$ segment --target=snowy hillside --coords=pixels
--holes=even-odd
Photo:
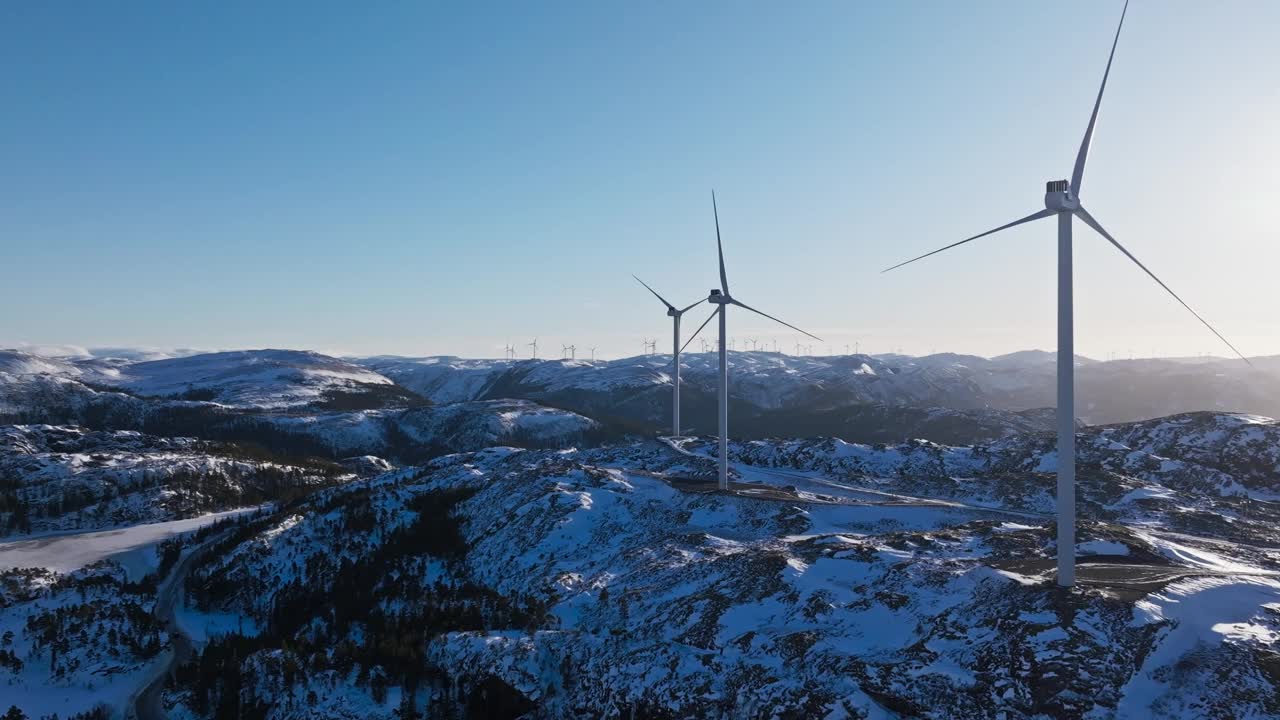
[[[443,453],[474,450],[497,444],[511,444],[530,447],[564,447],[582,442],[587,435],[599,429],[599,423],[575,413],[540,406],[531,402],[516,400],[487,400],[392,410],[376,410],[341,413],[298,414],[258,417],[255,422],[270,425],[278,431],[313,441],[316,446],[330,448],[335,455],[371,454],[392,457],[428,458]]]
[[[317,712],[385,718],[482,706],[543,717],[585,716],[770,717],[779,712],[800,717],[1089,717],[1096,718],[1268,716],[1277,710],[1272,674],[1280,632],[1280,553],[1274,550],[1274,506],[1265,499],[1280,479],[1232,475],[1255,472],[1209,452],[1209,448],[1280,439],[1275,422],[1205,414],[1169,420],[1162,428],[1108,428],[1086,433],[1082,467],[1081,590],[1065,598],[1052,587],[1053,533],[1047,517],[1053,454],[1034,436],[975,448],[851,446],[837,441],[739,444],[735,493],[707,491],[711,460],[650,444],[561,452],[497,449],[439,459],[420,471],[405,470],[316,495],[309,503],[261,522],[255,535],[227,548],[196,570],[190,622],[227,631],[229,615],[251,633],[214,639],[166,701],[202,717],[227,699],[216,679],[231,656],[253,671],[242,693],[273,718],[301,718]],[[1171,443],[1208,464],[1159,456]]]
[[[209,511],[255,504],[296,494],[301,490],[352,480],[356,476],[337,465],[311,462],[299,465],[264,461],[238,447],[186,438],[161,438],[130,431],[104,432],[69,426],[17,426],[0,426],[0,535],[100,528],[189,517]]]
[[[791,356],[777,352],[729,352],[731,397],[755,413],[796,408],[819,410],[863,404],[971,410],[1018,411],[1049,407],[1055,403],[1055,356],[1036,350],[989,359],[951,354],[925,356]],[[670,355],[652,355],[610,361],[528,360],[515,361],[380,357],[355,361],[438,403],[501,396],[552,402],[591,414],[594,409],[615,405],[631,416],[655,421],[663,416],[671,381]],[[1280,363],[1259,357],[1252,369],[1241,361],[1156,359],[1101,362],[1080,357],[1077,362],[1077,410],[1082,421],[1091,424],[1132,421],[1186,412],[1213,409],[1280,416]],[[715,398],[716,354],[688,353],[683,356],[683,377],[694,414],[700,401]]]
[[[1100,521],[1148,525],[1224,540],[1273,545],[1275,525],[1280,519],[1280,468],[1276,448],[1280,447],[1280,425],[1273,420],[1251,416],[1201,413],[1082,431],[1077,438],[1078,513]],[[1056,456],[1054,436],[1046,434],[1015,437],[969,447],[949,447],[921,441],[907,444],[869,446],[828,439],[744,442],[731,444],[731,456],[753,466],[803,471],[786,475],[790,481],[815,492],[829,492],[845,483],[975,505],[1047,515],[1054,511]],[[684,442],[685,449],[704,456],[715,451],[711,443],[702,439]]]
[[[616,432],[663,432],[669,424],[672,372],[666,355],[641,356],[611,361],[563,360],[470,360],[453,357],[339,359],[308,352],[262,350],[194,355],[142,362],[127,358],[46,358],[14,351],[0,355],[0,418],[10,422],[68,424],[228,439],[256,428],[271,443],[272,425],[317,429],[337,438],[331,450],[320,444],[287,448],[292,452],[335,454],[348,451],[385,454],[383,416],[422,406],[497,400],[525,400],[585,416]],[[1053,428],[1054,370],[1052,354],[1031,351],[990,359],[962,355],[797,357],[773,352],[730,352],[733,432],[741,438],[836,436],[859,442],[895,442],[918,437],[951,444],[969,444]],[[1080,422],[1094,424],[1141,419],[1201,409],[1280,415],[1280,363],[1261,357],[1253,370],[1239,362],[1208,360],[1145,360],[1101,362],[1080,358],[1076,369]],[[712,433],[716,428],[716,355],[694,352],[683,357],[683,416],[686,433]]]
[[[0,702],[6,709],[15,704],[31,718],[97,719],[122,716],[143,685],[162,672],[173,651],[174,637],[153,614],[162,578],[177,566],[193,533],[220,532],[217,523],[248,515],[243,510],[163,523],[147,524],[106,532],[66,533],[0,543],[0,688]]]
[[[1066,596],[1053,587],[1053,440],[1036,432],[967,447],[914,442],[863,446],[829,438],[734,442],[733,490],[717,492],[708,439],[630,442],[578,450],[488,448],[315,490],[204,540],[204,552],[181,566],[190,571],[173,626],[156,623],[146,611],[159,590],[138,577],[173,565],[181,547],[140,555],[128,548],[103,565],[41,561],[61,573],[0,571],[0,624],[16,629],[9,645],[0,638],[0,683],[19,706],[43,712],[56,694],[98,687],[118,711],[129,705],[173,650],[190,647],[190,658],[150,700],[173,716],[194,718],[431,717],[483,713],[501,717],[882,717],[1131,718],[1270,717],[1280,711],[1272,670],[1280,659],[1280,541],[1280,424],[1257,416],[1203,413],[1082,430],[1079,436],[1079,588]],[[35,488],[46,478],[86,475],[124,485],[141,474],[208,463],[218,455],[196,441],[50,427],[6,428],[7,461]],[[550,438],[588,431],[588,419],[518,401],[483,401],[403,410],[396,431],[474,444],[541,430]],[[364,411],[365,422],[381,422],[387,411]]]
[[[206,354],[170,359],[134,363],[121,367],[119,378],[109,383],[143,396],[212,401],[233,407],[273,409],[366,399],[371,408],[398,401],[402,404],[413,399],[407,394],[399,391],[390,380],[370,370],[313,352],[282,350],[258,350]]]

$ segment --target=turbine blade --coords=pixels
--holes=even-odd
[[[643,281],[633,274],[633,278],[652,293],[656,297],[667,307],[672,310],[676,310],[673,306],[654,290]]]
[[[736,300],[731,300],[732,304],[736,305],[750,311],[786,326],[816,340],[822,341],[822,339],[810,333],[770,315]]]
[[[715,194],[713,189],[712,193],[713,205],[713,211],[715,218],[719,263],[719,270],[721,282],[721,290],[724,295],[729,296],[727,281],[727,277],[724,260],[719,224],[718,223],[718,210],[716,206]]]
[[[1084,171],[1099,111],[1121,30],[1127,10],[1128,0],[1126,0],[1115,36],[1102,81],[1085,134],[1078,152],[1071,181],[1071,190],[1076,198],[1080,198]]]
[[[1075,212],[1078,217],[1106,239],[1139,267],[1235,353],[1248,364],[1252,365],[1248,358],[1242,353],[1208,322],[1131,253],[1108,233],[1083,207],[1079,207]]]
[[[689,310],[701,304],[707,300],[705,298],[697,301],[677,311],[681,315],[682,315]]]
[[[681,353],[683,353],[685,348],[693,341],[712,319],[716,317],[716,313],[724,306],[718,306],[711,314],[698,328],[685,342],[681,347]]]
[[[882,274],[896,269],[938,253],[1015,226],[1054,215],[1055,211],[1044,209],[1023,218],[971,237],[898,264],[883,270]]]

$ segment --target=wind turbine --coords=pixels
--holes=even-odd
[[[725,266],[714,191],[712,193],[719,263],[720,287],[711,289],[706,302],[718,306],[691,337],[690,342],[714,317],[719,317],[719,388],[718,393],[719,409],[719,489],[728,490],[727,434],[728,430],[728,370],[726,348],[726,318],[728,306],[734,305],[774,321],[803,334],[821,341],[818,337],[745,304],[732,296],[729,291]]]
[[[576,359],[576,345],[566,345],[562,344],[562,357],[569,359]]]
[[[633,274],[633,278],[643,286],[667,307],[666,314],[672,318],[673,328],[673,364],[674,368],[673,387],[673,402],[672,419],[673,437],[681,436],[680,411],[680,354],[681,350],[680,333],[681,321],[684,313],[705,301],[700,300],[678,310],[652,288]]]
[[[885,272],[949,249],[1018,225],[1053,216],[1057,218],[1058,236],[1057,444],[1058,448],[1057,491],[1057,584],[1064,587],[1073,586],[1075,578],[1075,468],[1074,389],[1072,220],[1078,218],[1108,241],[1141,269],[1247,363],[1247,359],[1221,334],[1103,228],[1083,206],[1080,199],[1085,166],[1109,73],[1128,4],[1126,0],[1094,106],[1076,157],[1071,179],[1046,182],[1045,208],[1022,218],[889,268]]]
[[[591,356],[591,361],[594,362],[595,360],[595,355],[597,348],[597,346],[593,346],[590,348]]]
[[[507,360],[512,360],[514,357],[515,349],[513,345],[509,344],[504,345],[504,349]]]
[[[532,353],[531,357],[536,360],[537,356],[537,338],[535,337],[532,342],[527,345],[532,347]]]

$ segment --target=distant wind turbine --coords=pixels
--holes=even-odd
[[[666,314],[672,318],[673,330],[673,402],[672,419],[673,437],[679,437],[681,433],[680,402],[680,356],[681,348],[680,335],[681,321],[684,313],[705,301],[700,300],[685,307],[678,309],[670,303],[653,289],[633,274],[636,280],[666,306],[667,310]]]
[[[712,194],[719,264],[720,288],[712,288],[706,301],[718,307],[691,337],[690,342],[714,318],[718,316],[719,322],[719,489],[728,490],[727,434],[728,430],[728,372],[726,348],[726,319],[728,306],[734,305],[774,321],[812,338],[821,341],[818,337],[745,304],[732,296],[729,291],[718,218],[718,211],[713,190]]]
[[[532,353],[531,357],[536,360],[537,356],[537,350],[538,346],[537,342],[537,338],[535,337],[532,342],[527,345],[532,347]]]
[[[889,268],[885,272],[1011,227],[1053,216],[1057,217],[1058,233],[1057,442],[1058,446],[1057,491],[1057,581],[1060,586],[1073,586],[1075,578],[1075,466],[1074,377],[1072,219],[1077,217],[1108,241],[1141,269],[1247,363],[1250,362],[1231,343],[1103,228],[1082,205],[1080,200],[1085,166],[1102,100],[1128,4],[1126,0],[1094,106],[1076,158],[1071,180],[1049,181],[1046,185],[1045,208],[1027,216]]]
[[[576,345],[566,345],[562,344],[562,357],[569,359],[576,359]]]

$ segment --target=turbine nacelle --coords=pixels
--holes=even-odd
[[[732,304],[732,298],[717,288],[714,288],[710,290],[707,302],[714,304],[723,305]]]
[[[1080,207],[1079,199],[1072,193],[1069,181],[1065,180],[1047,181],[1044,202],[1047,209],[1054,212],[1073,212]]]

